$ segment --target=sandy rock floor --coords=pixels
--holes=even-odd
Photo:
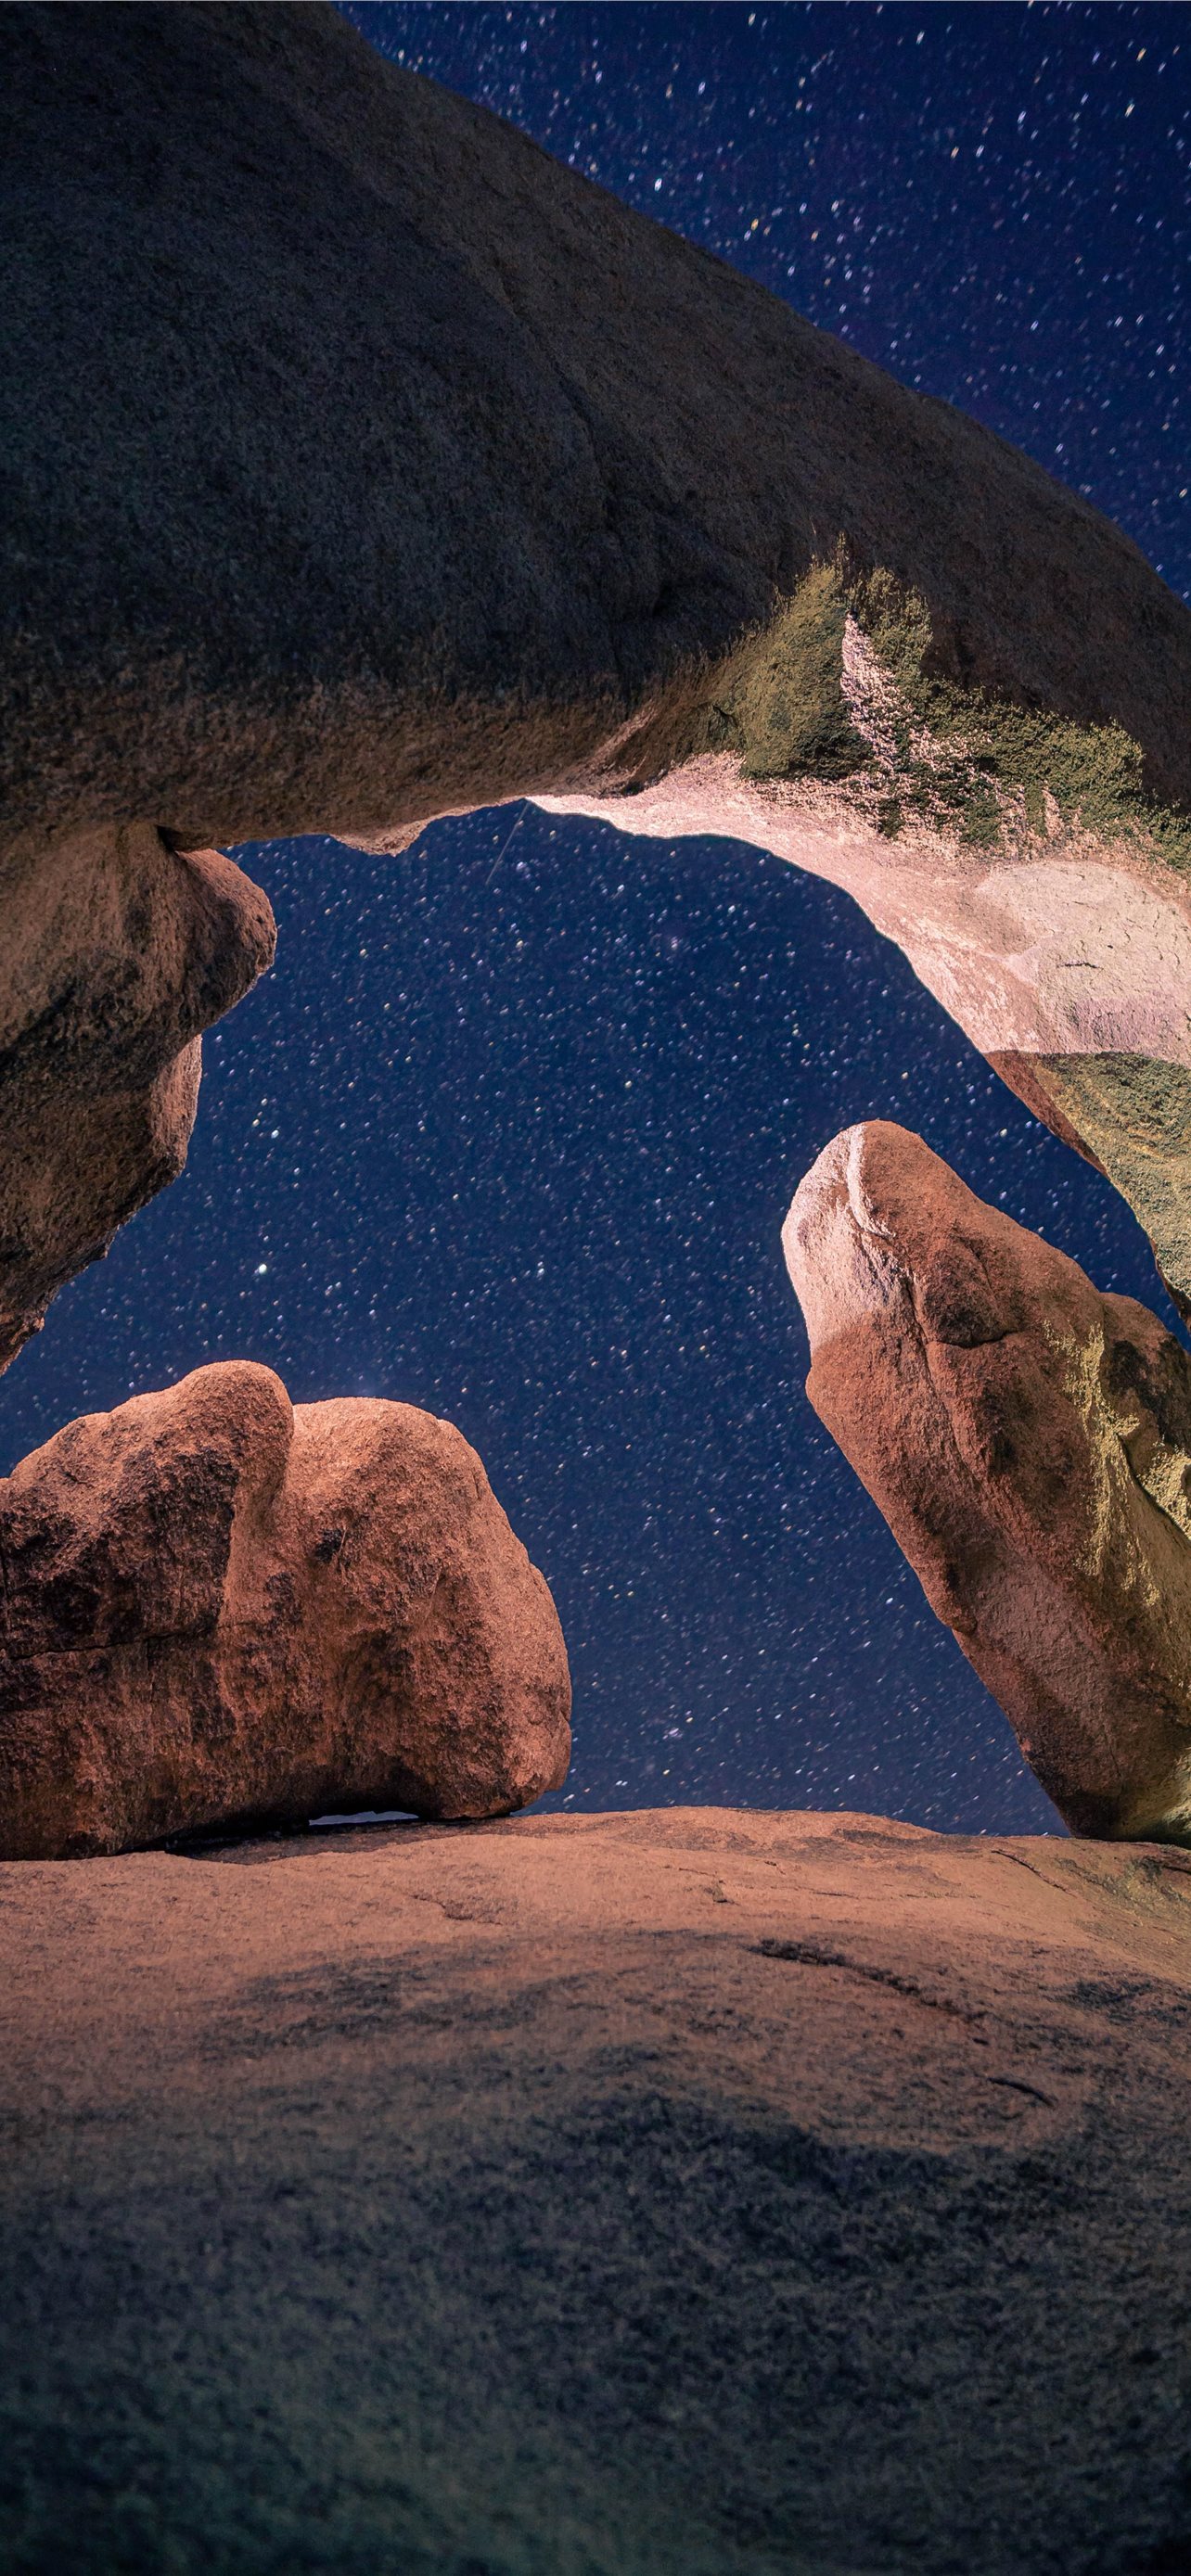
[[[455,1829],[397,1825],[177,1854],[0,1868],[2,2216],[0,2228],[0,2564],[9,2576],[717,2576],[1178,2576],[1191,2566],[1191,1859],[1156,1847],[943,1838],[868,1818],[674,1810]]]

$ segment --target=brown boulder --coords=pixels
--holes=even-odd
[[[1010,1719],[1031,1765],[1073,1830],[1085,1834],[1191,1842],[1191,1357],[1145,1308],[1128,1298],[1100,1294],[1074,1262],[974,1195],[920,1139],[889,1123],[849,1128],[825,1149],[797,1191],[783,1235],[787,1262],[811,1335],[810,1399],[882,1511],[936,1609]]]
[[[569,1675],[553,1600],[492,1494],[478,1458],[455,1428],[407,1405],[365,1399],[293,1406],[270,1370],[240,1361],[201,1369],[171,1388],[71,1423],[0,1485],[0,1856],[18,1860],[111,1852],[247,1818],[285,1822],[336,1809],[400,1808],[435,1818],[505,1814],[563,1780],[569,1755]]]
[[[273,958],[274,923],[267,897],[231,860],[212,849],[179,850],[149,824],[87,831],[43,854],[39,866],[9,873],[0,920],[0,1371],[40,1327],[46,1306],[64,1282],[105,1252],[118,1226],[180,1172],[185,1161],[202,1072],[200,1033],[238,1001]]]

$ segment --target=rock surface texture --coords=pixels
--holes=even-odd
[[[882,2576],[1176,2576],[1191,2562],[1191,2243],[1185,2106],[1191,2075],[1191,1877],[1176,1850],[929,1835],[870,1817],[671,1812],[336,1833],[186,1857],[158,1854],[0,1870],[5,1971],[0,1997],[0,2559],[13,2576],[277,2576]]]
[[[170,1389],[73,1422],[0,1484],[0,1854],[11,1860],[109,1853],[244,1818],[298,1822],[326,1810],[403,1809],[437,1818],[503,1814],[562,1782],[569,1757],[569,1685],[565,1649],[550,1594],[494,1498],[476,1454],[452,1426],[404,1404],[355,1399],[292,1407],[278,1378],[258,1365],[231,1363],[202,1369]]]
[[[8,1364],[41,1322],[51,1296],[81,1268],[105,1252],[117,1227],[182,1169],[194,1117],[201,1070],[201,1032],[241,997],[273,956],[274,926],[267,898],[235,865],[214,850],[179,851],[148,825],[88,831],[42,854],[37,866],[0,873],[0,1370]]]
[[[1073,1261],[974,1195],[915,1135],[877,1121],[845,1131],[824,1150],[798,1189],[783,1233],[787,1262],[811,1335],[810,1400],[886,1517],[932,1603],[1010,1719],[1030,1763],[1073,1830],[1086,1834],[1191,1841],[1191,1357],[1135,1300],[1099,1293]]]
[[[642,829],[746,836],[848,886],[1035,1109],[1099,1160],[1140,1211],[1176,1293],[1190,1297],[1191,1047],[1183,1005],[1191,943],[1191,619],[1127,539],[1037,466],[949,407],[913,394],[743,278],[556,163],[508,124],[385,62],[329,8],[125,5],[3,12],[6,226],[0,702],[6,765],[0,865],[16,899],[77,835],[162,826],[185,848],[316,828],[399,848],[424,817],[534,792]],[[343,400],[353,419],[353,471],[343,473]]]

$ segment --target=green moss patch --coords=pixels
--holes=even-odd
[[[968,841],[992,847],[1002,835],[1006,792],[1022,799],[1027,828],[1044,831],[1047,791],[1064,819],[1106,836],[1141,835],[1176,865],[1191,867],[1191,817],[1161,804],[1146,791],[1143,751],[1119,725],[1081,726],[1055,715],[978,692],[968,692],[929,671],[933,635],[929,611],[921,597],[881,570],[849,582],[841,566],[835,572],[842,597],[904,700],[915,725],[933,737],[930,762],[913,759],[910,724],[902,727],[907,769],[905,801],[920,812],[950,812]]]
[[[758,781],[808,777],[839,780],[867,766],[870,756],[866,744],[854,728],[840,681],[848,604],[837,575],[828,567],[815,568],[768,626],[747,640],[719,671],[707,747],[735,749],[745,777]]]
[[[718,665],[706,667],[639,739],[636,752],[645,775],[657,775],[703,752],[728,750],[738,758],[744,778],[760,783],[855,780],[858,791],[876,790],[875,828],[891,839],[916,820],[982,848],[996,849],[1015,815],[1034,834],[1045,833],[1047,793],[1064,820],[1107,837],[1134,837],[1176,866],[1191,869],[1191,816],[1161,804],[1146,791],[1142,750],[1118,725],[1088,726],[962,687],[932,671],[934,632],[926,601],[886,570],[856,574],[842,551],[832,563],[814,565],[792,597]],[[877,758],[854,724],[842,686],[844,635],[851,613],[895,687],[896,703],[883,713],[891,760]]]
[[[1158,1267],[1180,1312],[1191,1320],[1191,1074],[1183,1066],[1123,1051],[1094,1054],[1041,1055],[1025,1058],[1029,1089],[1006,1064],[1006,1079],[1061,1131],[1074,1132],[1081,1146],[1121,1193],[1150,1237]]]

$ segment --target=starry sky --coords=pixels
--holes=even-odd
[[[0,1393],[4,1468],[71,1417],[233,1354],[276,1366],[296,1399],[368,1392],[424,1404],[462,1426],[556,1596],[575,1678],[575,1761],[561,1802],[578,1809],[684,1800],[878,1809],[944,1830],[1051,1831],[1056,1821],[996,1708],[933,1616],[880,1518],[806,1405],[806,1336],[780,1260],[779,1229],[795,1184],[830,1134],[856,1118],[889,1115],[918,1130],[980,1192],[1170,1319],[1139,1229],[1107,1185],[1030,1119],[847,898],[764,854],[720,840],[657,844],[517,806],[433,826],[402,859],[377,859],[313,838],[236,853],[274,900],[280,933],[277,969],[212,1038],[189,1170],[59,1302]],[[912,385],[962,405],[1088,495],[1127,529],[1183,597],[1191,588],[1184,296],[1191,150],[1191,9],[1178,5],[455,6],[376,3],[344,12],[377,48],[511,118],[562,159],[744,270]]]

